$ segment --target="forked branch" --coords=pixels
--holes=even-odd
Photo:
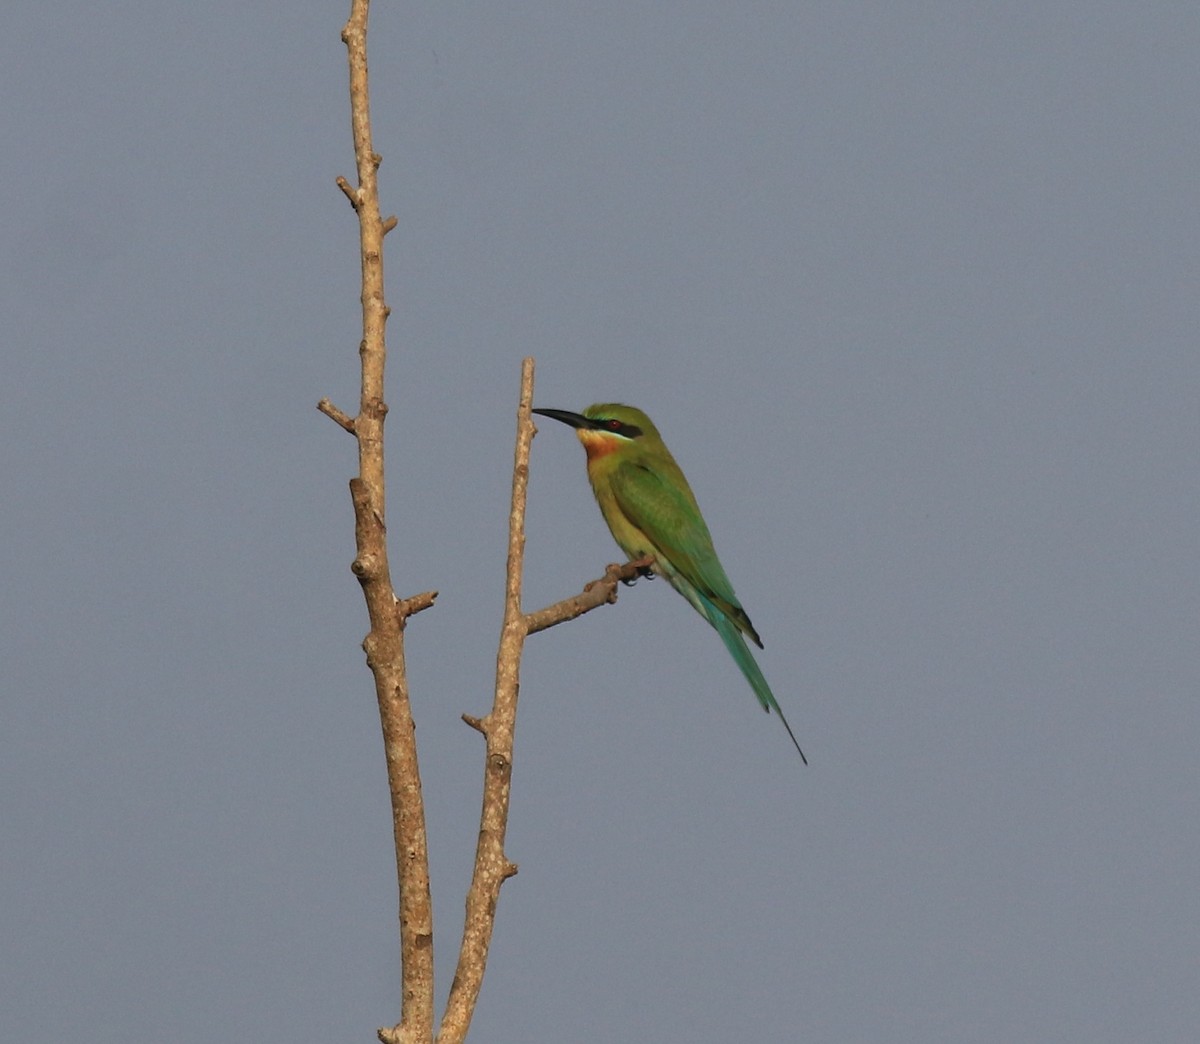
[[[324,398],[317,407],[357,440],[359,472],[350,482],[357,550],[351,567],[362,587],[371,627],[362,645],[374,680],[381,720],[392,809],[398,885],[401,950],[401,1016],[399,1024],[377,1031],[383,1044],[428,1044],[433,1038],[433,965],[432,920],[424,812],[405,662],[404,637],[407,618],[434,605],[436,591],[398,599],[391,580],[387,546],[384,452],[386,327],[389,311],[384,296],[383,239],[397,225],[394,217],[381,220],[376,176],[381,161],[372,144],[367,71],[367,26],[369,0],[352,0],[350,16],[341,34],[348,53],[352,127],[358,184],[339,177],[336,182],[351,204],[359,222],[362,287],[361,393],[357,415],[350,416]],[[486,967],[500,887],[518,869],[503,852],[509,808],[520,660],[526,636],[616,600],[616,584],[632,581],[647,571],[648,560],[612,566],[578,595],[528,615],[521,610],[525,509],[532,438],[533,359],[523,360],[510,516],[504,616],[498,653],[493,707],[483,719],[463,717],[486,738],[486,752],[480,832],[458,965],[437,1039],[440,1044],[460,1044],[468,1032]]]
[[[498,650],[493,707],[483,719],[463,717],[485,737],[486,749],[481,819],[473,876],[466,900],[466,911],[459,960],[437,1040],[441,1044],[458,1044],[465,1039],[474,1011],[487,962],[501,884],[518,870],[507,858],[504,848],[510,801],[515,721],[519,692],[519,670],[527,626],[521,607],[525,528],[525,513],[531,443],[535,431],[531,416],[534,380],[534,359],[523,360],[510,510],[504,613]]]
[[[517,873],[518,867],[508,859],[504,847],[510,803],[515,719],[519,694],[519,669],[526,636],[575,618],[599,606],[616,601],[617,583],[630,583],[647,574],[652,559],[646,558],[608,567],[603,578],[589,583],[582,593],[528,615],[521,611],[526,499],[531,441],[536,432],[530,415],[533,395],[534,362],[528,357],[523,361],[511,501],[504,618],[498,652],[494,701],[491,712],[481,719],[464,713],[463,720],[484,736],[486,745],[484,791],[474,873],[466,902],[465,925],[458,966],[437,1040],[439,1044],[458,1044],[466,1038],[486,966],[502,882]]]

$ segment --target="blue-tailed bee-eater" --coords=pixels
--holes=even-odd
[[[580,413],[554,409],[535,409],[531,412],[555,419],[573,427],[586,452],[588,477],[603,516],[620,549],[632,560],[648,559],[650,570],[662,576],[716,629],[765,711],[775,710],[805,764],[807,760],[744,638],[748,637],[762,649],[762,642],[737,597],[715,551],[711,535],[686,478],[646,413],[623,404],[594,404]]]

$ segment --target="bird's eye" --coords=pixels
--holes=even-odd
[[[606,423],[609,429],[614,432],[619,432],[623,424],[617,419],[611,419]]]

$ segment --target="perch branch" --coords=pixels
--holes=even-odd
[[[553,626],[576,618],[602,605],[617,602],[617,583],[631,584],[646,574],[653,561],[650,556],[621,564],[610,564],[606,569],[604,576],[585,585],[581,593],[526,615],[527,634],[533,634]]]

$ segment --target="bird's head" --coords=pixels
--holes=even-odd
[[[646,414],[640,410],[623,404],[591,404],[582,414],[558,409],[533,409],[533,413],[553,418],[574,428],[590,459],[638,445],[660,444],[662,440],[657,430]]]

